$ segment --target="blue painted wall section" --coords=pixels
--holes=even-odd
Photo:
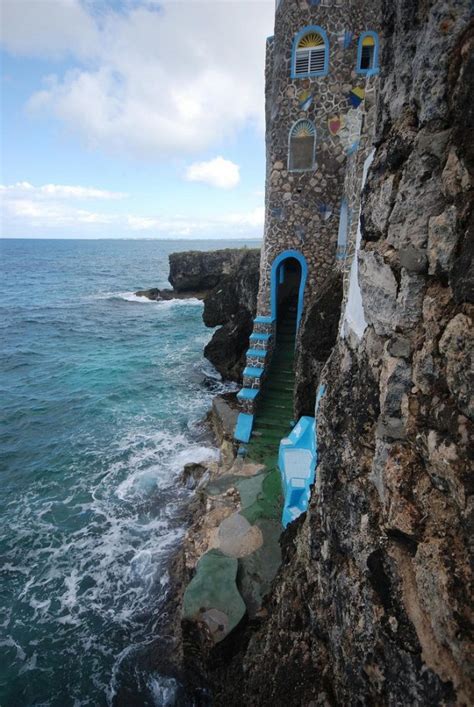
[[[297,518],[307,510],[311,492],[310,488],[314,484],[317,464],[317,418],[320,401],[325,391],[325,385],[320,385],[317,395],[315,417],[302,416],[288,437],[282,439],[280,443],[278,463],[281,475],[284,504],[282,515],[282,525],[286,528],[288,524]]]

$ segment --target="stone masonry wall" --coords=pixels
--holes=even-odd
[[[362,127],[363,108],[350,107],[349,94],[355,88],[369,88],[377,81],[376,76],[368,77],[356,73],[357,45],[359,34],[366,30],[378,30],[378,1],[315,4],[305,0],[281,0],[276,12],[275,34],[267,43],[266,81],[267,161],[265,234],[261,258],[261,280],[258,307],[258,314],[270,314],[270,274],[272,262],[281,251],[294,249],[304,254],[308,264],[308,278],[305,295],[305,304],[311,301],[335,264],[336,246],[340,205],[343,191],[348,151],[358,138]],[[327,32],[329,43],[329,71],[327,76],[291,79],[291,60],[293,40],[298,31],[309,25],[319,25]],[[316,167],[314,171],[288,172],[288,147],[290,128],[301,118],[309,118],[316,126]],[[341,117],[344,126],[336,135],[330,134],[328,119]],[[305,95],[313,96],[311,104],[305,111],[300,104]]]

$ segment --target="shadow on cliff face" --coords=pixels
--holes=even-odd
[[[297,343],[295,366],[295,419],[299,419],[303,415],[313,416],[317,389],[321,372],[329,356],[336,341],[343,294],[343,284],[342,273],[334,272],[327,279],[325,283],[321,288],[317,297],[312,301],[304,312]]]

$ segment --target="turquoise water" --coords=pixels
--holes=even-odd
[[[152,660],[144,660],[144,656],[166,652],[167,637],[160,635],[161,608],[170,589],[166,563],[184,533],[184,509],[189,493],[177,482],[183,464],[217,455],[200,422],[221,382],[201,354],[212,332],[201,323],[202,304],[195,300],[154,303],[136,298],[132,293],[139,288],[167,285],[168,253],[191,248],[208,249],[239,244],[209,242],[5,240],[0,242],[2,276],[0,286],[0,332],[2,353],[0,375],[1,416],[0,641],[0,706],[41,705],[55,707],[113,704],[124,691],[130,696],[120,704],[155,705],[174,704],[174,682],[155,672]]]

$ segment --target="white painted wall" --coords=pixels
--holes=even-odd
[[[364,313],[362,296],[358,279],[358,254],[360,249],[361,237],[361,230],[360,209],[356,239],[356,246],[354,255],[350,270],[348,298],[346,304],[340,330],[340,335],[343,339],[348,336],[350,332],[354,333],[359,340],[361,338],[367,326]],[[361,192],[365,185],[369,168],[374,158],[375,150],[373,150],[364,161]]]

